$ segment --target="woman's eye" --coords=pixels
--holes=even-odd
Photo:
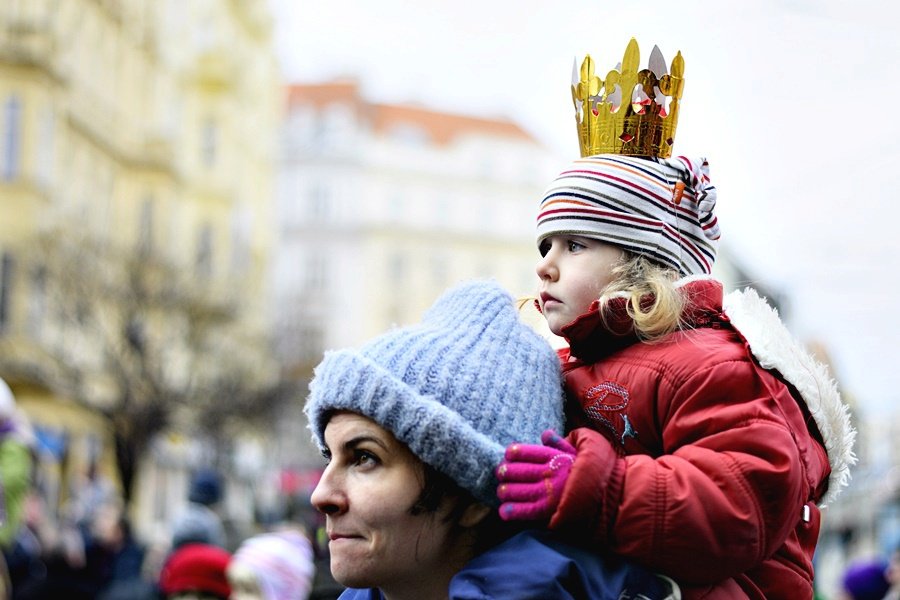
[[[376,456],[370,452],[363,450],[356,450],[354,453],[354,464],[361,466],[368,466],[377,464],[378,460]]]

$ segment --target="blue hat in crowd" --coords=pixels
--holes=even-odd
[[[223,493],[223,485],[221,476],[217,471],[210,469],[201,469],[194,474],[190,484],[189,497],[189,501],[208,506],[215,504],[221,500]]]
[[[886,575],[887,563],[881,560],[871,560],[869,561],[859,561],[850,565],[845,572],[843,578],[844,590],[850,595],[853,600],[882,600],[891,586]]]
[[[515,442],[539,443],[543,429],[563,430],[563,403],[559,359],[547,341],[519,319],[512,297],[494,281],[472,281],[447,291],[428,311],[420,324],[399,328],[378,337],[356,350],[329,351],[315,371],[305,411],[316,442],[324,449],[324,429],[332,412],[342,410],[351,411],[373,419],[411,449],[421,460],[448,476],[482,502],[497,506],[495,470],[508,444]]]

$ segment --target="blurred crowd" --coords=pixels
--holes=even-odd
[[[0,547],[3,559],[0,563],[0,599],[29,600],[64,598],[75,600],[137,600],[176,599],[297,600],[337,598],[341,588],[333,583],[327,570],[327,546],[316,539],[318,524],[314,513],[297,511],[278,522],[259,527],[249,535],[239,536],[226,527],[218,511],[225,493],[224,477],[212,468],[199,469],[192,475],[186,507],[168,526],[166,535],[150,541],[139,539],[133,531],[123,499],[114,486],[91,471],[70,492],[60,515],[50,508],[34,483],[34,440],[26,419],[17,409],[10,388],[0,379]]]

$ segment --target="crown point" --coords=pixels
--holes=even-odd
[[[621,64],[622,65],[621,70],[623,73],[627,71],[630,72],[637,72],[640,60],[640,53],[638,44],[635,38],[632,37],[627,47]]]
[[[684,60],[680,51],[679,50],[672,62],[672,66],[671,71],[673,76],[678,78],[682,78],[684,73]]]
[[[659,79],[660,79],[668,73],[664,57],[657,44],[654,46],[649,59],[648,66],[651,72]]]

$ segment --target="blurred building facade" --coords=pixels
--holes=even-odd
[[[278,188],[280,239],[276,274],[281,356],[302,371],[318,361],[324,349],[356,344],[382,332],[391,326],[416,320],[442,291],[462,279],[492,276],[514,294],[533,294],[535,287],[534,213],[541,193],[558,169],[551,154],[529,134],[511,121],[472,117],[419,107],[375,103],[367,99],[355,81],[337,81],[323,84],[293,85],[287,89],[285,126],[282,135]]]
[[[13,0],[0,3],[0,374],[10,382],[19,402],[34,423],[46,451],[54,452],[60,496],[66,495],[66,470],[82,470],[72,464],[71,452],[80,445],[87,447],[85,460],[120,485],[112,464],[117,436],[125,429],[135,435],[190,419],[192,394],[201,408],[227,399],[228,390],[245,395],[272,384],[278,372],[270,347],[268,320],[274,186],[273,169],[280,83],[271,43],[271,23],[266,0],[223,1],[193,0]],[[135,497],[143,520],[161,520],[179,503],[162,490],[163,507],[152,498]]]

